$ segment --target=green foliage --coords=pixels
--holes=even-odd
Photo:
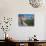
[[[34,20],[32,19],[33,20],[28,20],[28,19],[24,21],[28,26],[33,26],[34,24]]]

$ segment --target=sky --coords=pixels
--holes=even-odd
[[[18,15],[23,16],[27,18],[28,19],[32,19],[33,14],[20,14]]]

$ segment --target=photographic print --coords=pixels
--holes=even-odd
[[[18,25],[21,26],[34,26],[34,14],[18,14]]]

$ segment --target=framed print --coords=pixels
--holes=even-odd
[[[18,14],[18,25],[21,26],[34,26],[34,14]]]

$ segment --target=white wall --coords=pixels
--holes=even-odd
[[[6,16],[7,17],[8,16],[8,17],[12,17],[13,19],[12,25],[10,31],[8,31],[9,36],[17,40],[27,40],[29,37],[32,37],[35,34],[37,35],[37,37],[39,40],[45,40],[45,35],[46,33],[45,33],[45,15],[46,15],[45,11],[46,12],[46,8],[45,7],[34,8],[30,6],[29,1],[28,0],[0,0],[0,17]],[[27,13],[27,14],[34,14],[35,17],[35,26],[34,27],[20,27],[18,26],[18,15],[19,13],[22,14],[22,13]],[[3,35],[1,34],[2,33],[2,31],[0,32],[0,35]],[[2,39],[2,36],[0,36],[0,39]],[[0,18],[1,19],[1,18]],[[44,34],[45,33],[45,34]]]

